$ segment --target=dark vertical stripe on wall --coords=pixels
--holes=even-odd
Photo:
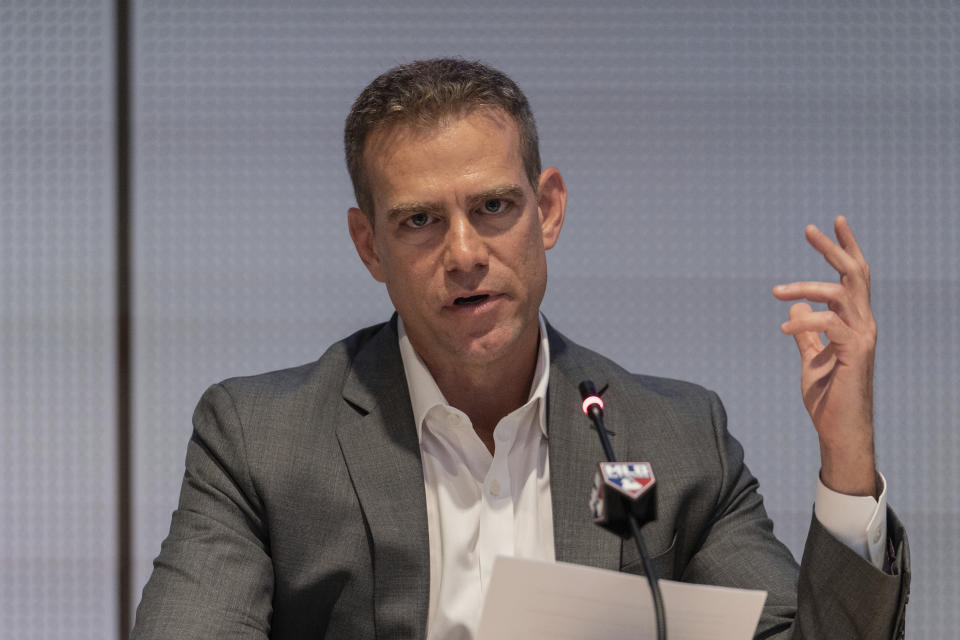
[[[130,603],[132,566],[131,561],[131,467],[132,392],[131,253],[131,146],[130,62],[131,48],[130,20],[131,14],[127,0],[115,0],[115,27],[116,156],[116,359],[117,434],[116,439],[117,467],[117,589],[118,639],[128,638],[131,626],[131,610]]]

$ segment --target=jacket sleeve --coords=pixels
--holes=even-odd
[[[792,638],[903,638],[905,631],[905,608],[909,595],[910,567],[909,550],[905,531],[893,511],[888,508],[887,515],[888,529],[887,534],[888,544],[893,551],[886,571],[879,570],[833,536],[813,517],[805,546],[798,584],[798,611]]]
[[[211,638],[265,639],[269,636],[273,589],[273,571],[263,509],[249,472],[241,424],[232,398],[224,387],[216,385],[207,390],[194,413],[194,430],[188,446],[185,474],[177,510],[173,514],[170,531],[154,564],[153,572],[144,589],[131,638],[137,640]]]
[[[768,594],[755,637],[786,639],[891,639],[903,637],[904,614],[909,584],[909,552],[903,528],[893,512],[888,509],[888,538],[895,552],[888,571],[879,570],[825,530],[813,516],[799,572],[791,553],[773,534],[773,525],[765,511],[756,480],[744,464],[742,446],[727,431],[725,414],[719,399],[711,393],[711,410],[723,478],[711,523],[698,550],[685,567],[682,579],[687,581],[767,590]]]

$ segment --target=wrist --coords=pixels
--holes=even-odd
[[[880,482],[876,471],[875,458],[872,446],[848,450],[826,447],[821,441],[821,462],[820,479],[825,486],[835,492],[853,496],[867,496],[878,497],[880,492]]]

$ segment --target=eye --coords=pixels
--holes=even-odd
[[[489,199],[484,202],[483,207],[484,212],[489,213],[503,213],[507,207],[507,203],[504,199],[496,199]]]
[[[404,222],[404,225],[415,228],[421,228],[427,226],[431,220],[430,216],[426,213],[422,212],[418,212],[408,217]]]

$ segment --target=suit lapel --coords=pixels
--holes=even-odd
[[[614,535],[593,524],[589,511],[589,499],[597,463],[604,460],[604,454],[597,435],[582,412],[578,389],[578,383],[584,379],[592,378],[599,389],[607,381],[597,379],[597,372],[591,372],[569,354],[570,345],[565,338],[548,325],[548,332],[551,354],[551,362],[547,412],[550,472],[556,559],[561,561],[616,570],[620,568],[621,540]],[[611,437],[615,452],[620,455],[617,438]]]
[[[372,538],[375,618],[378,637],[425,637],[429,600],[429,546],[426,508],[420,451],[393,322],[387,324],[358,352],[344,386],[343,396],[346,401],[337,430],[340,446]]]
[[[358,353],[343,388],[345,403],[337,431],[338,440],[369,529],[373,548],[375,618],[378,637],[425,637],[429,602],[429,542],[420,450],[398,347],[395,320],[383,327]],[[593,524],[589,516],[589,497],[596,465],[604,457],[598,438],[581,411],[577,385],[582,379],[593,378],[599,387],[606,383],[567,352],[574,346],[548,325],[551,361],[547,406],[548,438],[556,560],[616,570],[620,569],[621,540]],[[611,438],[616,454],[622,455],[617,437]]]

